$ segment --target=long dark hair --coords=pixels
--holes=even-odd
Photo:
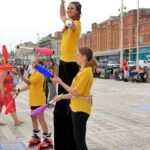
[[[79,50],[79,52],[83,55],[85,55],[87,59],[87,63],[86,63],[85,67],[92,67],[93,71],[94,69],[94,68],[97,64],[97,62],[95,58],[93,58],[93,52],[91,48],[87,47],[81,47]]]
[[[81,14],[81,10],[82,6],[81,5],[78,1],[74,1],[70,3],[73,4],[74,4],[76,8],[77,14],[71,18],[74,20],[80,20]]]

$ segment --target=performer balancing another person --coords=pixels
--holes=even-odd
[[[69,3],[69,4],[66,11],[65,9],[64,0],[61,0],[60,9],[60,16],[64,24],[64,27],[62,33],[62,38],[60,50],[61,56],[60,54],[59,72],[59,76],[62,80],[64,82],[68,85],[71,85],[73,79],[79,70],[79,67],[76,62],[76,55],[78,48],[78,41],[80,36],[81,28],[80,18],[81,14],[81,4],[78,2],[74,1]],[[56,105],[54,111],[54,144],[55,150],[72,150],[76,149],[73,133],[72,123],[69,105],[70,101],[58,101]],[[58,94],[64,94],[68,92],[60,85],[59,84],[58,90]]]
[[[91,49],[87,47],[84,47],[80,49],[77,55],[77,61],[81,67],[79,72],[78,73],[74,78],[72,82],[71,86],[69,86],[65,83],[58,77],[55,77],[51,79],[54,82],[59,84],[63,87],[65,88],[68,93],[66,94],[62,94],[58,95],[53,98],[57,103],[56,104],[61,101],[66,101],[69,99],[71,99],[70,107],[71,109],[71,118],[73,122],[73,131],[72,131],[74,136],[76,147],[77,150],[87,150],[86,139],[86,124],[88,119],[91,112],[92,101],[92,97],[90,93],[91,88],[93,83],[93,74],[94,68],[96,65],[96,61],[93,57],[92,58],[93,54]]]
[[[39,59],[36,59],[33,63],[33,67],[34,71],[31,75],[29,79],[27,79],[20,74],[21,73],[16,71],[16,72],[23,81],[28,85],[21,89],[19,93],[25,91],[29,89],[29,105],[31,109],[31,112],[35,110],[37,108],[45,104],[46,103],[46,99],[43,87],[44,80],[44,76],[35,70],[34,66],[37,64],[41,64],[43,62]],[[29,141],[29,148],[31,148],[33,146],[38,145],[39,148],[49,148],[53,147],[51,139],[50,140],[51,134],[48,133],[48,127],[46,121],[45,122],[44,112],[43,112],[36,117],[32,117],[33,135],[31,136],[34,138]],[[38,120],[42,128],[43,132],[43,142],[41,143],[39,126],[38,122]]]

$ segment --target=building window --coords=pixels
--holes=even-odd
[[[145,36],[141,35],[140,34],[139,39],[140,44],[142,44],[144,41],[144,37]]]
[[[148,42],[150,42],[150,34],[148,34]]]
[[[142,31],[140,32],[144,31],[144,27],[141,27],[140,31]]]

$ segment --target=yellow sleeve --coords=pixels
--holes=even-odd
[[[77,30],[80,34],[81,28],[81,24],[79,20],[75,20],[73,21],[74,23],[76,28],[76,32]]]
[[[36,83],[40,81],[38,80],[41,80],[42,75],[41,74],[37,72],[38,73],[36,73],[32,76],[31,74],[32,77],[30,79],[31,84],[35,84]]]
[[[81,25],[79,20],[75,20],[73,21],[76,27],[76,28],[80,28]]]
[[[81,74],[79,78],[77,79],[79,80],[76,80],[73,86],[73,88],[78,94],[79,95],[83,95],[85,92],[86,91],[90,89],[86,89],[90,87],[88,86],[90,81],[91,81],[91,78],[89,74],[82,73],[84,74]]]

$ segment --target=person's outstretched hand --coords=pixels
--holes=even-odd
[[[11,70],[13,71],[12,72],[17,75],[20,76],[21,75],[19,70],[15,68]]]
[[[20,92],[20,90],[19,88],[16,92],[17,97],[18,96]]]
[[[52,78],[49,79],[54,83],[56,83],[61,84],[62,82],[62,80],[57,76],[55,76]]]

